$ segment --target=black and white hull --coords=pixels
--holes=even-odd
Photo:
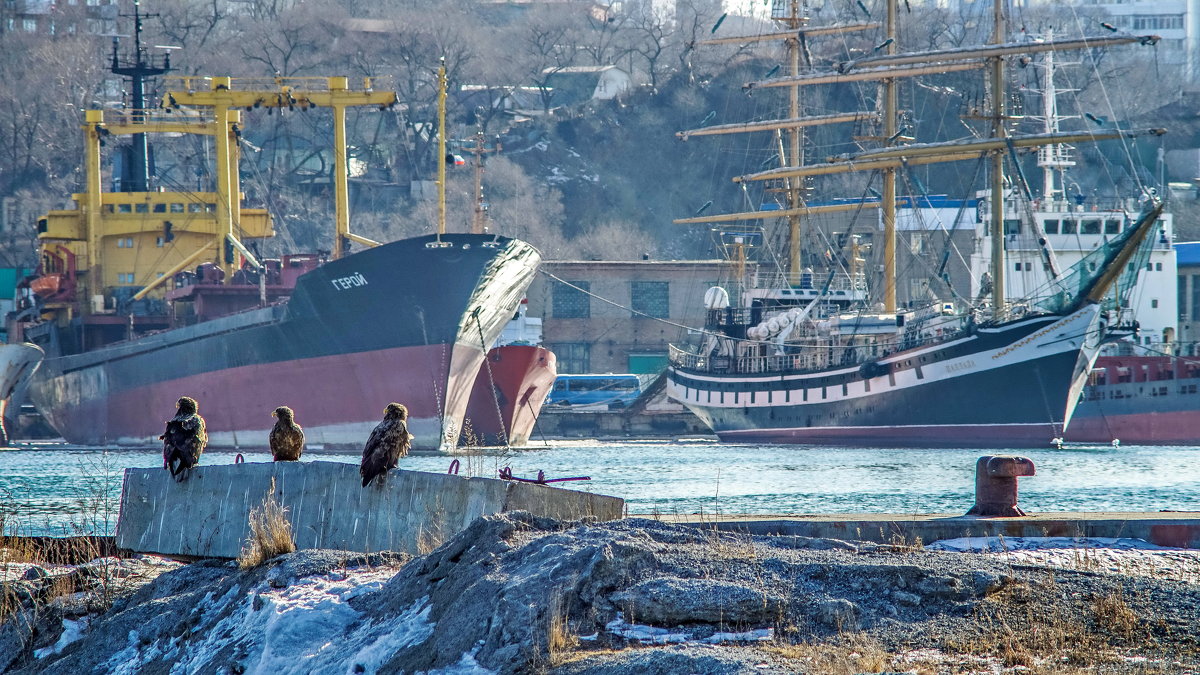
[[[864,365],[808,373],[789,368],[791,355],[764,357],[764,362],[731,361],[731,368],[744,371],[748,365],[760,372],[719,372],[709,364],[697,363],[691,369],[687,358],[675,358],[669,373],[668,393],[699,416],[725,442],[843,444],[886,446],[941,445],[980,447],[1043,446],[1062,435],[1099,349],[1102,333],[1100,305],[1086,303],[1068,314],[1036,316],[993,327],[980,327],[945,341],[893,353]]]

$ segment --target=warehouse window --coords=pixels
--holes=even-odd
[[[636,317],[639,313],[658,318],[669,318],[669,283],[664,281],[632,281],[631,286],[631,305]]]
[[[590,318],[590,296],[586,293],[590,292],[590,283],[586,281],[569,281],[568,284],[558,284],[553,287],[552,312],[554,318]],[[568,370],[564,372],[587,372]]]

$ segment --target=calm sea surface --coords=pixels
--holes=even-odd
[[[461,473],[494,477],[498,469],[509,465],[517,476],[532,477],[542,469],[548,478],[590,475],[591,481],[566,483],[565,487],[623,497],[631,513],[744,513],[751,514],[964,512],[973,504],[975,459],[992,452],[970,449],[881,449],[721,444],[707,441],[552,441],[521,450],[460,457]],[[1020,503],[1028,511],[1103,510],[1145,511],[1200,510],[1200,447],[1090,446],[1018,452],[1035,461],[1038,475],[1020,480]],[[161,466],[160,451],[81,449],[47,445],[34,448],[0,449],[0,513],[6,534],[108,533],[115,524],[123,468]],[[404,458],[401,468],[444,473],[453,457],[424,455]],[[358,462],[358,456],[306,451],[304,461]],[[234,463],[236,452],[208,451],[203,456],[202,465]],[[268,453],[243,452],[246,461],[269,461]]]

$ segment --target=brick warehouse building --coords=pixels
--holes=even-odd
[[[669,344],[688,340],[688,331],[674,324],[701,329],[705,319],[703,299],[706,289],[730,278],[730,263],[718,260],[695,261],[546,261],[528,292],[529,316],[542,317],[544,344],[557,354],[559,373],[656,373],[666,365]],[[555,276],[582,290],[559,282]],[[654,318],[634,314],[635,310]]]

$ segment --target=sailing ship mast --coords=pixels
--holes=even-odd
[[[1005,288],[1004,211],[1004,168],[1005,152],[999,151],[991,153],[990,191],[991,211],[990,229],[992,246],[993,313],[997,316],[1001,315],[1006,307]],[[992,138],[1002,139],[1006,138],[1005,95],[1006,88],[1004,55],[990,56],[991,120]],[[992,44],[1002,44],[1005,33],[1005,19],[1003,9],[1003,0],[993,0],[993,35]]]
[[[800,250],[801,216],[798,212],[788,216],[789,232],[789,259],[788,282],[792,285],[799,284],[800,266]],[[790,151],[786,154],[781,152],[780,162],[786,162],[789,158],[797,165],[804,163],[802,130],[798,126],[787,129]],[[785,181],[788,208],[793,211],[799,208],[804,201],[803,178],[795,177]],[[799,0],[789,0],[789,12],[786,17],[771,17],[782,22],[795,33],[808,23],[808,17],[801,15]],[[799,33],[786,41],[790,73],[799,74],[800,62]],[[789,117],[796,118],[800,117],[800,87],[794,87],[789,90]]]
[[[676,136],[683,140],[697,136],[768,131],[787,132],[787,147],[780,141],[779,153],[781,167],[804,165],[804,128],[818,125],[858,121],[875,118],[876,113],[858,112],[802,117],[800,86],[791,86],[788,97],[788,118],[741,124],[729,124],[678,132]],[[786,217],[788,224],[788,285],[797,286],[801,279],[801,248],[802,218],[807,215],[856,209],[861,205],[839,205],[812,207],[806,205],[803,176],[783,177],[783,189],[786,207],[782,210],[758,211],[679,219],[672,221],[677,224],[734,222],[767,218]],[[807,37],[866,30],[879,27],[877,23],[852,24],[808,29],[807,3],[800,0],[775,0],[770,18],[788,27],[788,32],[701,40],[699,45],[738,44],[755,41],[784,40],[790,80],[800,80],[802,51],[807,52]],[[736,241],[736,256],[744,261],[744,241]]]
[[[884,312],[889,313],[896,313],[896,234],[895,230],[896,168],[886,168],[882,173],[883,188],[881,204],[884,229],[883,282],[883,296]],[[896,78],[885,78],[882,83],[884,92],[883,143],[886,148],[898,139],[898,100]],[[898,11],[897,0],[887,0],[887,27],[885,43],[887,47],[887,54],[894,56],[897,50],[896,40],[897,36],[896,23]]]
[[[888,54],[842,63],[834,73],[815,73],[750,82],[747,87],[789,87],[854,81],[883,80],[885,144],[882,148],[828,159],[825,164],[797,165],[735,177],[734,182],[759,181],[872,170],[884,172],[883,221],[894,225],[894,170],[902,167],[974,159],[987,154],[991,164],[990,181],[993,311],[997,319],[1004,314],[1006,303],[1004,288],[1004,159],[1015,147],[1039,147],[1051,144],[1106,140],[1164,133],[1161,129],[1088,133],[1051,133],[1009,139],[1006,128],[1004,57],[1011,55],[1136,43],[1154,45],[1158,36],[1108,35],[1075,39],[1006,43],[1003,0],[993,1],[994,30],[989,45],[979,48],[960,48],[903,54],[894,52],[897,0],[888,0]],[[989,68],[990,109],[985,117],[989,120],[991,137],[975,141],[958,141],[889,147],[890,142],[898,139],[894,83],[897,78],[981,68]],[[894,310],[894,227],[885,234],[885,305]]]

